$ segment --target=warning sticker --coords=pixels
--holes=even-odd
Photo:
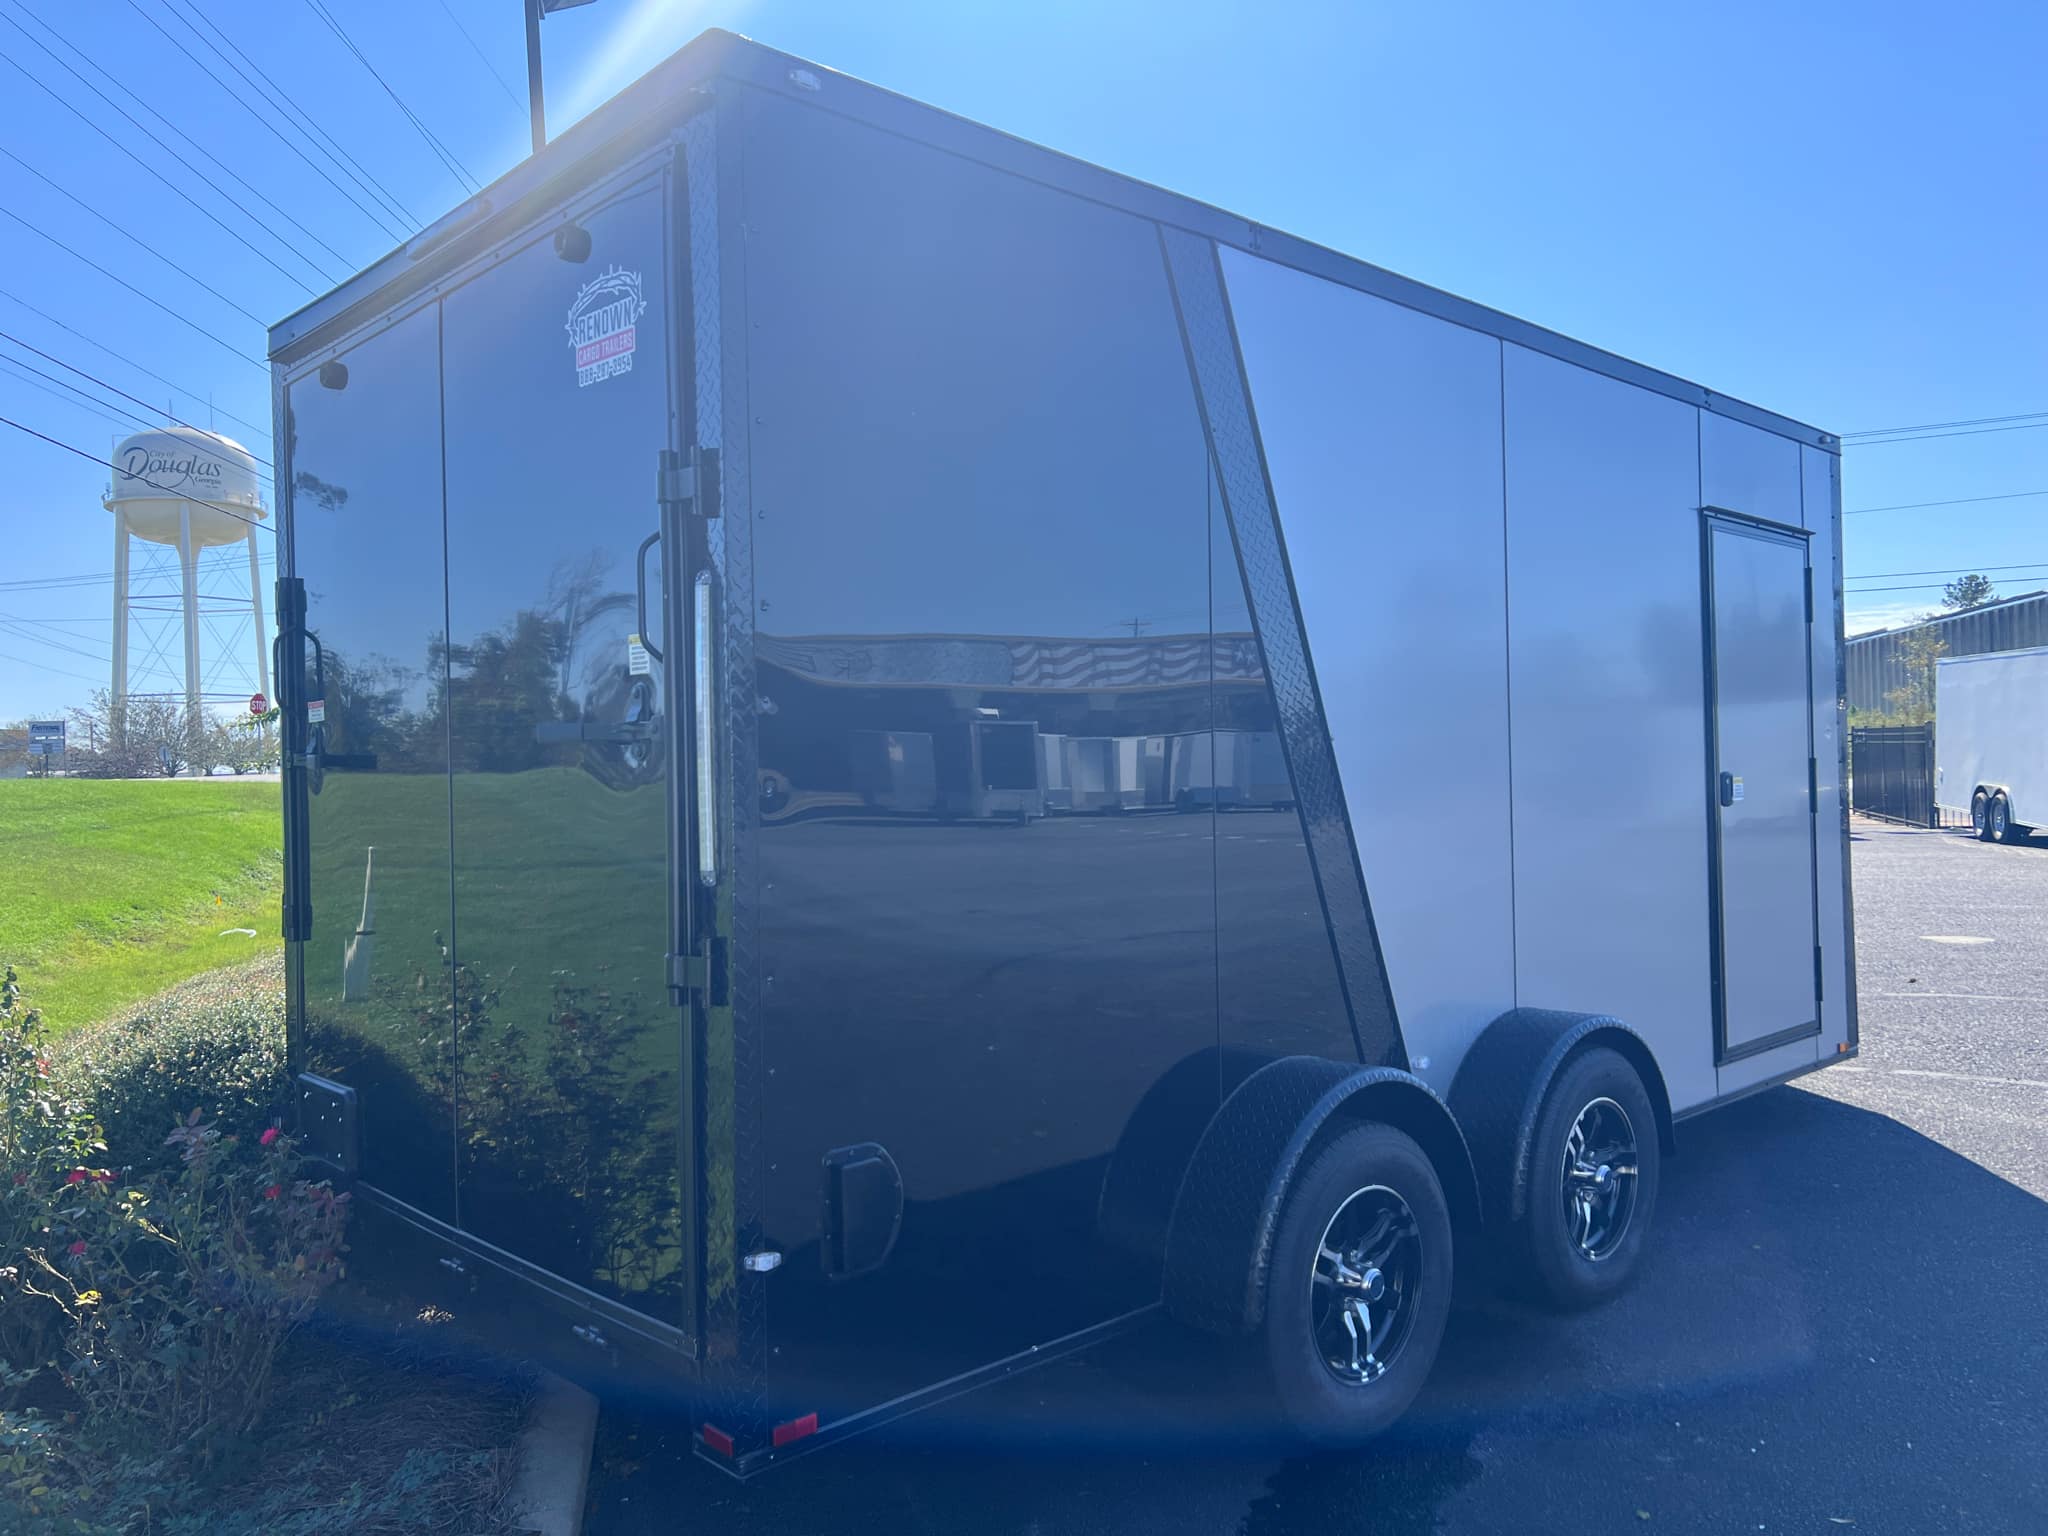
[[[627,641],[629,675],[638,676],[649,675],[651,671],[651,657],[639,634],[630,634]]]
[[[307,718],[309,724],[316,724],[324,722],[324,698],[309,701],[307,705]]]
[[[647,308],[641,272],[614,268],[580,287],[569,309],[566,325],[579,387],[586,387],[631,370],[637,346],[637,322]]]
[[[1744,782],[1740,774],[1732,777],[1732,802],[1741,802],[1744,798]]]

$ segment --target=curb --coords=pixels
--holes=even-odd
[[[514,1529],[542,1536],[581,1536],[598,1410],[597,1398],[553,1373],[542,1373],[529,1421],[517,1443],[518,1467],[512,1499],[511,1523]]]

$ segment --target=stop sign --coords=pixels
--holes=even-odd
[[[267,712],[268,704],[265,695],[261,692],[256,692],[251,696],[248,706],[251,716],[260,716]]]

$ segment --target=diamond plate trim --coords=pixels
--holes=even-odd
[[[729,947],[730,1007],[708,1007],[701,1103],[705,1306],[704,1382],[710,1388],[707,1415],[744,1447],[765,1438],[764,1376],[767,1354],[764,1276],[745,1271],[739,1257],[758,1248],[760,1069],[757,954],[756,749],[751,478],[748,454],[746,348],[727,339],[745,337],[743,194],[736,101],[726,97],[685,123],[682,136],[689,205],[691,299],[695,350],[695,433],[698,446],[718,449],[722,482],[721,515],[707,523],[707,546],[719,604],[717,676],[722,698],[718,769],[724,860],[714,921]]]
[[[1224,284],[1212,241],[1162,226],[1160,235],[1181,329],[1280,726],[1280,734],[1361,1062],[1407,1068],[1408,1061],[1361,870],[1296,596]]]

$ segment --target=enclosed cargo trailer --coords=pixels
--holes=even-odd
[[[1940,659],[1936,662],[1935,760],[1936,804],[1940,809],[1968,814],[1980,839],[2020,844],[2048,820],[2048,647]]]
[[[723,34],[709,33],[415,240],[274,329],[291,1045],[305,1137],[470,1317],[524,1319],[517,1345],[595,1379],[650,1375],[696,1407],[703,1453],[742,1473],[1079,1347],[1165,1308],[1199,1329],[1261,1338],[1279,1414],[1309,1440],[1347,1443],[1392,1421],[1422,1383],[1445,1320],[1453,1266],[1493,1249],[1510,1278],[1562,1305],[1610,1295],[1641,1257],[1674,1121],[1855,1052],[1844,802],[1838,442],[1831,436],[1306,243]],[[1231,750],[1197,774],[1171,746]]]

